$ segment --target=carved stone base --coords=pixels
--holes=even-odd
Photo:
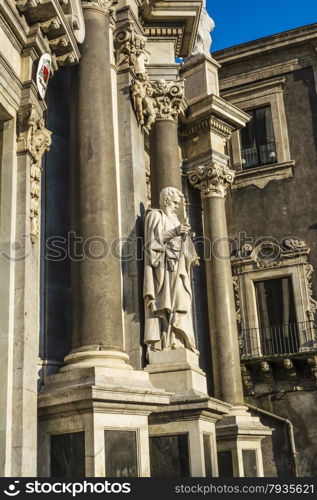
[[[173,350],[155,351],[149,351],[149,363],[145,370],[150,374],[151,383],[156,387],[175,392],[176,395],[185,394],[191,394],[195,393],[206,396],[207,392],[206,375],[200,368],[198,364],[198,354],[183,348]]]
[[[39,475],[45,477],[57,474],[72,476],[82,475],[90,477],[107,477],[119,474],[124,475],[128,473],[132,476],[150,476],[149,453],[148,414],[162,405],[168,405],[170,394],[153,387],[146,372],[109,367],[86,367],[57,373],[48,377],[46,383],[41,389],[38,402],[39,426]]]
[[[247,411],[247,407],[243,406],[233,406],[225,417],[216,424],[219,473],[220,477],[226,476],[241,477],[264,477],[261,443],[263,438],[272,434],[272,429],[262,425],[258,417],[254,417]],[[229,468],[232,469],[230,474]]]

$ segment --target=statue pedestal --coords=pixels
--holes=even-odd
[[[261,442],[265,437],[272,435],[272,429],[263,425],[258,418],[251,415],[245,406],[232,406],[228,414],[221,420],[217,422],[216,427],[218,459],[219,473],[220,477],[263,477],[264,475]]]
[[[204,372],[198,366],[198,354],[183,348],[179,348],[174,350],[154,351],[149,352],[149,363],[145,369],[149,374],[151,383],[156,387],[174,392],[168,405],[155,408],[149,417],[149,427],[151,458],[151,469],[154,476],[160,477],[173,474],[178,476],[205,477],[217,477],[218,471],[215,423],[230,411],[231,405],[209,397],[207,393],[206,377]],[[182,460],[179,455],[182,449]]]
[[[188,101],[214,94],[214,95],[219,96],[219,92],[218,71],[221,67],[219,63],[210,56],[202,54],[197,54],[190,57],[182,64],[180,69],[181,77],[186,79],[185,96]]]
[[[175,350],[153,351],[149,351],[149,363],[145,370],[149,373],[151,383],[156,387],[175,392],[177,396],[186,395],[194,395],[194,394],[206,396],[207,390],[206,375],[200,368],[198,362],[198,354],[183,348],[173,349]]]
[[[142,477],[150,475],[148,417],[151,412],[169,404],[170,394],[151,386],[148,373],[131,369],[129,365],[118,367],[111,366],[109,358],[107,366],[83,366],[83,360],[66,366],[58,373],[49,376],[39,395],[38,403],[39,425],[39,473],[40,477],[59,476],[67,471],[68,477],[89,477],[138,476]],[[106,360],[95,360],[101,364]]]

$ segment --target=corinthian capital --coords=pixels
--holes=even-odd
[[[113,4],[116,3],[112,0],[82,0],[82,6],[83,10],[87,8],[95,8],[100,10],[106,13],[110,13],[114,9]]]
[[[184,80],[172,81],[166,81],[162,79],[160,80],[151,82],[152,87],[153,91],[153,98],[155,102],[156,110],[156,118],[162,118],[172,119],[177,121],[181,106],[184,94]]]
[[[134,107],[139,122],[145,129],[150,130],[156,119],[168,119],[177,121],[180,110],[184,92],[184,84],[183,80],[173,81],[157,80],[159,81],[149,81],[147,73],[139,75],[132,83],[131,88],[131,94]]]
[[[228,189],[233,182],[235,174],[233,170],[230,170],[228,166],[218,164],[214,162],[208,166],[199,166],[189,170],[187,174],[191,185],[200,190],[202,198],[217,197],[225,197]]]

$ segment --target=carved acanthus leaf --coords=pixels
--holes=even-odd
[[[214,162],[208,166],[199,166],[189,170],[187,174],[190,182],[192,185],[200,190],[202,198],[217,197],[225,197],[227,190],[233,182],[235,174],[233,170],[230,170],[228,166],[219,164]]]
[[[152,82],[153,93],[153,97],[155,100],[157,112],[157,118],[165,118],[177,120],[181,108],[181,104],[183,99],[184,93],[184,80],[172,81],[166,81],[162,79],[157,81]]]
[[[143,127],[149,131],[156,119],[168,119],[177,121],[183,99],[184,83],[182,80],[174,81],[167,81],[163,80],[155,81],[150,81],[147,74],[145,73],[140,75],[132,81],[131,90],[133,105],[139,122]]]

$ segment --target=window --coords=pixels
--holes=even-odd
[[[273,355],[298,352],[299,348],[298,329],[296,314],[292,281],[291,277],[284,277],[269,280],[259,281],[254,283],[256,296],[259,330],[259,334],[262,354],[270,356]]]
[[[285,238],[279,243],[264,242],[260,243],[253,248],[249,244],[242,247],[232,259],[234,292],[235,296],[237,320],[239,327],[239,340],[242,360],[287,356],[291,354],[304,355],[317,351],[317,302],[313,296],[312,287],[313,266],[308,262],[309,249],[303,240],[296,238]]]
[[[246,82],[244,78],[242,85],[231,82],[233,86],[227,87],[222,93],[222,97],[243,111],[251,115],[251,119],[244,130],[233,132],[231,140],[231,164],[236,173],[232,189],[238,189],[253,185],[260,189],[264,189],[270,182],[293,177],[295,162],[291,159],[283,94],[286,78],[282,76],[266,78],[267,79]]]
[[[241,149],[242,165],[243,169],[276,163],[277,159],[271,111],[270,105],[253,109],[247,111],[251,118],[245,128],[241,130]]]

